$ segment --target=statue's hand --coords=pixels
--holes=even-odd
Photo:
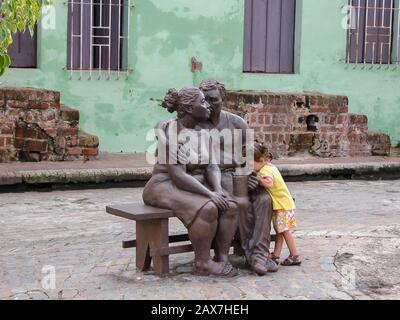
[[[188,151],[187,147],[183,144],[180,144],[178,148],[178,158],[177,156],[178,163],[183,164],[188,164],[189,162]]]
[[[221,188],[219,189],[215,189],[215,193],[225,198],[227,198],[227,197],[223,189]]]
[[[224,212],[228,210],[229,206],[229,204],[226,198],[226,196],[215,192],[211,192],[210,197],[211,201],[215,204],[220,211]]]
[[[248,187],[250,191],[253,191],[258,187],[259,183],[259,179],[256,177],[258,176],[250,175],[248,181]]]
[[[248,243],[249,249],[249,250],[253,250],[253,249],[255,245],[255,241],[252,239],[250,239]]]

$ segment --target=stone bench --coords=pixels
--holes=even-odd
[[[136,221],[136,240],[122,241],[122,248],[132,248],[136,247],[136,266],[139,271],[149,271],[152,259],[153,261],[153,268],[155,273],[161,276],[169,273],[169,255],[194,251],[191,244],[186,244],[173,246],[169,246],[170,243],[186,242],[190,241],[187,233],[175,235],[169,235],[169,218],[175,217],[171,210],[158,208],[139,203],[112,205],[106,207],[106,212],[112,215],[124,218],[130,220]],[[239,243],[234,239],[232,244],[235,248],[239,248]],[[274,236],[271,236],[271,240],[274,241]]]

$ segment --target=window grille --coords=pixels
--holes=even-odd
[[[386,64],[399,64],[400,27],[399,0],[350,0],[348,12],[349,16],[348,24],[347,45],[347,54],[346,59],[347,63],[379,65]]]
[[[112,71],[116,71],[119,77],[121,72],[128,74],[128,62],[130,19],[131,0],[68,0],[68,40],[67,67],[70,71],[72,76],[74,70],[79,70],[82,77],[83,71],[89,71],[89,79],[94,73],[101,77],[104,75],[110,76]]]

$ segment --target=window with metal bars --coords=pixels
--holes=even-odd
[[[349,13],[347,41],[347,50],[346,59],[347,63],[362,64],[399,64],[400,23],[399,6],[399,0],[349,0],[348,15]]]
[[[67,68],[70,70],[97,70],[101,73],[103,71],[127,71],[128,67],[128,57],[130,18],[130,0],[68,0],[68,41]]]
[[[294,73],[294,52],[295,22],[296,0],[245,0],[244,52],[244,72],[263,73]]]

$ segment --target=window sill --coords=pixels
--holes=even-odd
[[[245,75],[256,76],[266,76],[277,77],[282,76],[286,77],[289,76],[293,76],[297,74],[295,73],[271,73],[257,72],[253,72],[243,71],[244,76]]]
[[[37,67],[9,67],[10,70],[19,70],[23,71],[34,70],[39,70],[39,68]]]
[[[397,70],[400,66],[400,64],[381,64],[361,63],[350,63],[344,62],[344,68],[347,69],[351,69],[356,70],[354,69],[365,70],[394,70],[392,71]]]
[[[123,70],[101,70],[96,69],[88,70],[87,69],[83,70],[69,69],[65,66],[63,69],[69,76],[69,80],[108,80],[106,81],[115,80],[124,80],[128,79],[129,75],[134,71],[133,69]]]

